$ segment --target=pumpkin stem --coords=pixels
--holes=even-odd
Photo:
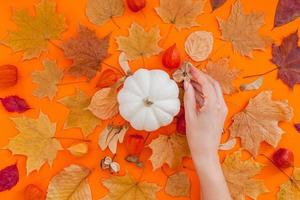
[[[142,101],[144,101],[145,106],[150,106],[154,103],[152,101],[147,98],[146,98]]]

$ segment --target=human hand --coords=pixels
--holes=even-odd
[[[195,161],[200,160],[204,160],[210,156],[216,156],[220,142],[225,119],[228,111],[223,96],[219,83],[212,78],[208,75],[193,67],[191,68],[192,80],[189,82],[184,82],[185,90],[184,101],[185,111],[186,127],[187,137],[193,159]],[[196,105],[200,103],[204,105]]]

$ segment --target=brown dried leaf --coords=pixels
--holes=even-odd
[[[238,151],[228,156],[227,156],[222,166],[223,172],[227,182],[233,200],[244,200],[246,196],[250,197],[255,200],[260,194],[268,192],[268,190],[264,185],[263,181],[254,179],[252,178],[261,171],[262,167],[260,163],[254,161],[252,158],[245,161],[241,161],[241,151]]]
[[[46,61],[43,61],[44,69],[45,67],[44,71],[36,71],[32,73],[32,80],[33,82],[38,84],[38,88],[33,91],[33,95],[38,97],[39,98],[47,97],[51,100],[53,99],[57,91],[57,85],[61,80],[63,77],[63,71],[57,67],[57,66],[56,62],[48,60],[44,60]]]
[[[262,50],[271,43],[271,39],[268,37],[261,37],[258,32],[259,28],[263,25],[264,21],[263,13],[256,13],[244,14],[241,2],[238,0],[234,3],[231,13],[227,21],[222,21],[224,20],[219,19],[219,23],[222,34],[223,39],[232,43],[234,50],[244,56],[252,57],[252,50]]]
[[[172,196],[173,197],[186,197],[190,195],[191,184],[189,178],[186,173],[182,172],[179,172],[169,177],[168,178],[165,188],[166,193]]]
[[[108,52],[108,48],[110,35],[108,35],[103,38],[99,38],[94,31],[86,27],[81,25],[79,29],[77,38],[71,39],[63,45],[63,49],[66,57],[74,61],[69,71],[69,73],[77,77],[82,76],[87,76],[88,79],[92,79],[96,74],[99,69],[100,71],[100,65],[103,60],[109,56]]]
[[[92,200],[92,196],[90,187],[87,181],[87,177],[89,176],[90,172],[91,171],[87,168],[76,165],[71,165],[67,167],[62,171],[52,178],[49,184],[47,194],[46,200]]]
[[[175,24],[176,28],[180,30],[184,28],[190,28],[194,26],[198,26],[198,22],[197,24],[196,19],[202,12],[204,7],[204,1],[202,0],[160,0],[160,5],[157,9],[156,7],[155,9],[157,13],[165,23]]]
[[[159,135],[159,137],[153,140],[149,145],[152,151],[152,156],[151,154],[150,161],[152,162],[153,168],[154,170],[161,167],[165,163],[167,163],[171,168],[175,168],[177,167],[181,164],[182,160],[183,157],[190,156],[190,152],[187,141],[185,136],[183,136],[176,134],[174,134],[169,136],[163,135]]]
[[[246,108],[241,112],[236,114],[233,118],[233,122],[230,128],[230,138],[239,137],[241,138],[241,146],[249,151],[252,155],[257,156],[259,151],[260,143],[264,141],[273,146],[276,147],[281,138],[283,131],[278,125],[278,122],[283,121],[288,121],[292,119],[293,113],[292,108],[288,105],[287,100],[275,101],[272,100],[272,91],[265,91],[250,100]]]
[[[160,40],[160,31],[158,27],[152,28],[147,32],[142,27],[136,23],[133,23],[129,29],[129,36],[125,37],[126,36],[120,36],[116,38],[119,48],[119,50],[124,52],[129,60],[133,60],[139,57],[148,57],[160,53],[161,49],[158,45],[158,41]]]
[[[101,198],[101,200],[134,200],[156,200],[157,198],[155,194],[157,192],[160,190],[160,187],[153,183],[149,183],[144,181],[142,182],[136,181],[133,177],[128,174],[127,174],[123,176],[112,176],[112,177],[108,179],[103,181],[103,185],[107,188],[108,188],[109,192],[105,197]]]
[[[119,112],[118,108],[117,95],[117,89],[113,87],[108,87],[110,88],[105,88],[101,89],[97,92],[96,92],[92,98],[90,105],[88,106],[88,110],[89,110],[97,117],[104,120],[108,119],[114,116]]]
[[[69,113],[66,119],[64,124],[64,128],[81,128],[84,137],[86,137],[93,132],[96,127],[100,122],[101,124],[101,120],[99,119],[90,112],[92,111],[87,110],[87,108],[90,103],[91,98],[88,96],[83,92],[79,90],[77,90],[75,94],[70,96],[67,96],[62,99],[59,100],[60,104],[61,103],[69,109]]]
[[[87,3],[86,14],[89,20],[93,23],[97,25],[102,25],[102,24],[116,16],[122,16],[124,12],[124,4],[123,0],[88,0]]]
[[[206,72],[213,78],[218,81],[221,87],[224,94],[231,94],[238,90],[232,85],[232,83],[238,76],[240,72],[240,70],[236,69],[230,69],[229,66],[229,59],[227,58],[222,58],[220,59],[213,63],[214,62],[209,61],[206,67]]]
[[[294,168],[293,174],[291,178],[294,180],[292,182],[291,179],[287,182],[283,184],[280,186],[280,190],[277,194],[277,200],[296,200],[300,199],[300,192],[299,188],[300,182],[300,168]]]
[[[212,33],[204,31],[195,31],[189,35],[185,42],[185,49],[186,53],[190,56],[192,60],[198,62],[203,61],[206,59],[207,59],[213,48],[213,37]]]

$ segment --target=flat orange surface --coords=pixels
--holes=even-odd
[[[211,55],[212,60],[222,57],[230,57],[231,66],[242,69],[242,75],[249,75],[264,72],[275,67],[270,61],[271,55],[271,47],[267,48],[266,51],[254,51],[252,60],[233,53],[231,45],[227,42],[221,41],[216,18],[226,18],[229,14],[233,0],[229,0],[224,6],[212,13],[209,2],[205,6],[205,12],[197,18],[200,26],[188,30],[184,29],[180,32],[173,28],[168,38],[164,39],[169,29],[170,25],[162,22],[153,9],[159,5],[159,0],[149,0],[145,9],[139,13],[132,13],[127,8],[123,17],[114,18],[121,27],[119,30],[111,21],[101,26],[97,26],[90,23],[85,15],[86,0],[56,0],[58,12],[66,17],[68,28],[61,36],[64,41],[75,36],[79,24],[83,24],[95,30],[100,37],[112,32],[109,51],[113,55],[104,61],[114,66],[118,66],[118,58],[119,52],[114,38],[119,35],[127,35],[129,26],[135,21],[147,28],[154,26],[159,26],[162,38],[160,45],[164,49],[176,42],[183,58],[187,58],[184,49],[184,41],[188,34],[196,30],[204,30],[212,32],[215,38],[214,49]],[[59,86],[59,90],[54,100],[39,99],[31,95],[36,85],[32,83],[31,74],[34,70],[39,70],[43,69],[41,62],[46,57],[57,61],[59,67],[64,68],[70,67],[71,61],[64,57],[63,52],[53,45],[49,44],[48,52],[43,54],[40,58],[27,61],[22,61],[23,52],[13,53],[10,48],[0,45],[0,64],[12,64],[18,67],[20,74],[19,82],[15,87],[0,91],[0,98],[9,95],[18,95],[27,100],[32,109],[23,114],[29,117],[37,117],[40,110],[46,113],[52,122],[57,122],[57,130],[56,135],[63,137],[81,138],[81,131],[77,128],[64,130],[63,123],[68,114],[68,110],[63,105],[59,104],[57,100],[74,93],[77,87],[91,95],[96,91],[93,82],[71,85]],[[99,163],[102,157],[112,154],[107,150],[102,152],[97,145],[97,140],[99,133],[108,122],[106,121],[99,125],[89,139],[93,140],[89,144],[89,153],[81,158],[74,157],[66,151],[59,152],[52,168],[47,165],[43,166],[39,172],[33,172],[27,176],[25,170],[26,157],[22,156],[14,156],[7,150],[0,150],[0,169],[12,164],[16,163],[20,172],[20,181],[12,190],[0,193],[0,200],[20,200],[27,184],[35,184],[39,186],[46,192],[49,181],[54,175],[65,167],[73,163],[79,164],[94,169],[89,178],[94,200],[106,195],[107,191],[101,184],[101,180],[111,176],[109,172],[100,170]],[[293,121],[300,121],[300,87],[298,86],[292,91],[280,81],[276,79],[276,71],[264,77],[265,81],[262,88],[258,91],[238,93],[231,96],[225,96],[230,111],[226,125],[228,127],[233,114],[239,111],[245,106],[249,99],[263,90],[272,90],[274,99],[288,99],[290,105],[294,108],[295,114]],[[277,0],[241,0],[247,13],[254,10],[265,13],[265,24],[260,31],[264,35],[270,35],[277,44],[281,43],[282,38],[295,31],[300,25],[300,19],[282,27],[272,30]],[[121,174],[128,172],[138,179],[142,173],[142,180],[156,183],[164,188],[167,177],[161,170],[152,171],[151,163],[147,161],[144,171],[124,161],[126,153],[125,147],[121,143],[118,147],[118,154],[116,159],[121,165]],[[16,30],[16,25],[11,21],[12,11],[16,9],[26,9],[35,15],[34,8],[38,0],[11,0],[0,2],[0,19],[1,23],[0,38],[4,38],[9,30]],[[257,178],[263,179],[270,192],[259,197],[260,200],[274,200],[280,184],[289,180],[264,158],[258,156],[257,161],[265,164],[263,171]],[[293,127],[292,123],[282,123],[281,127],[286,131],[279,146],[291,149],[295,155],[295,166],[300,166],[300,150],[299,146],[300,136]],[[21,115],[8,113],[0,105],[0,148],[8,144],[8,139],[18,134],[13,122],[9,118]],[[199,199],[201,194],[197,177],[190,160],[186,159],[182,164],[189,169],[180,169],[187,172],[192,182],[191,199]],[[171,73],[171,71],[164,68],[161,63],[161,55],[146,59],[146,68],[161,68]],[[174,132],[175,128],[174,124],[151,134],[149,142],[159,134],[170,134]],[[261,151],[270,156],[274,149],[266,144],[262,144]],[[156,194],[158,199],[173,199],[162,190]],[[140,59],[130,63],[132,68],[136,69],[143,65]],[[142,155],[142,160],[146,161],[152,152],[147,148]],[[77,80],[67,75],[62,82],[71,82]],[[69,141],[61,141],[65,148],[74,143]],[[239,79],[236,83],[237,87],[240,83],[251,81]],[[220,152],[222,160],[228,152]],[[174,173],[166,167],[167,174]],[[60,46],[62,41],[53,41]],[[134,133],[136,130],[130,129],[128,133]],[[228,132],[224,136],[224,141],[228,136]],[[244,152],[245,158],[249,156]],[[291,168],[286,172],[291,173]],[[239,149],[237,146],[234,150]]]

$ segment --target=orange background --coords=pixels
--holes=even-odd
[[[162,22],[153,9],[159,5],[159,0],[149,0],[145,9],[139,13],[132,13],[127,7],[123,17],[114,18],[121,27],[119,30],[111,21],[101,26],[97,26],[90,23],[85,15],[86,0],[56,0],[58,13],[65,15],[68,28],[62,35],[61,39],[64,41],[75,36],[79,24],[83,24],[95,30],[100,37],[112,32],[109,51],[112,55],[104,61],[114,66],[118,66],[117,62],[119,53],[114,38],[119,35],[128,35],[127,29],[134,20],[147,28],[154,26],[159,26],[162,38],[160,45],[164,50],[175,42],[180,50],[183,58],[187,59],[184,49],[184,42],[188,34],[196,30],[204,30],[212,32],[215,38],[214,49],[210,59],[215,60],[221,57],[230,57],[231,66],[242,69],[242,75],[249,75],[264,72],[275,67],[270,61],[271,57],[271,48],[269,47],[264,51],[254,51],[252,60],[233,53],[231,45],[219,39],[220,37],[216,17],[226,19],[229,14],[233,0],[229,0],[226,4],[214,12],[211,12],[210,3],[206,3],[204,13],[196,19],[200,26],[189,29],[185,29],[179,32],[174,27],[168,38],[164,38],[171,26]],[[57,100],[74,93],[77,87],[91,95],[96,91],[94,82],[71,85],[60,86],[57,95],[53,101],[46,99],[38,99],[31,94],[36,85],[32,83],[31,74],[34,70],[39,70],[43,69],[41,62],[46,57],[57,61],[59,67],[64,68],[70,66],[71,62],[64,57],[63,52],[53,45],[49,44],[48,52],[41,54],[40,58],[27,61],[22,61],[23,52],[14,54],[9,47],[0,46],[0,64],[13,64],[18,67],[20,75],[18,84],[12,88],[0,91],[0,98],[9,95],[17,95],[26,99],[32,109],[26,112],[26,116],[36,118],[40,110],[46,113],[52,122],[57,122],[57,130],[56,135],[63,137],[81,138],[81,130],[76,128],[63,130],[63,123],[68,114],[68,110],[63,105],[59,104]],[[107,150],[102,152],[97,145],[97,140],[99,133],[108,122],[104,122],[88,137],[93,141],[89,143],[89,153],[81,158],[74,157],[66,151],[59,152],[52,168],[47,165],[43,166],[39,172],[34,172],[27,176],[25,170],[26,157],[22,156],[12,156],[8,150],[0,150],[0,169],[17,162],[20,173],[20,181],[12,190],[0,193],[0,200],[20,200],[27,184],[36,184],[46,191],[48,183],[53,176],[65,167],[73,163],[79,164],[93,169],[89,179],[94,199],[98,199],[106,194],[107,190],[101,185],[101,180],[110,177],[110,172],[100,170],[99,163],[102,157],[112,154]],[[293,91],[287,88],[281,81],[276,79],[276,71],[265,76],[265,82],[259,91],[244,92],[225,97],[230,111],[226,125],[228,127],[233,114],[238,112],[245,106],[249,99],[263,90],[272,90],[274,99],[288,99],[295,112],[294,122],[300,121],[300,103],[299,99],[300,89],[297,85]],[[262,1],[258,0],[242,0],[246,13],[253,10],[265,13],[265,24],[260,31],[262,35],[270,35],[276,43],[280,44],[283,37],[295,31],[300,24],[300,19],[282,27],[272,30],[277,0]],[[0,10],[0,19],[1,25],[0,38],[4,38],[9,30],[16,30],[16,26],[11,20],[13,9],[26,9],[34,16],[34,6],[39,0],[11,0],[9,1],[1,1]],[[263,179],[271,192],[260,196],[258,199],[275,199],[279,185],[289,180],[264,158],[258,156],[257,161],[266,164],[258,178]],[[299,146],[300,136],[293,127],[292,123],[282,123],[281,126],[286,132],[278,146],[290,148],[295,153],[295,166],[300,166],[300,150]],[[18,134],[10,117],[20,116],[20,114],[11,114],[6,112],[3,107],[0,107],[0,122],[1,126],[0,139],[0,147],[6,146],[9,139]],[[143,171],[124,161],[126,153],[125,147],[121,143],[118,147],[118,154],[116,159],[121,165],[121,174],[128,172],[138,179]],[[148,160],[141,180],[154,182],[163,187],[166,182],[167,176],[160,170],[152,171],[151,164]],[[200,190],[196,174],[192,169],[191,159],[186,159],[183,163],[188,169],[180,169],[187,172],[192,182],[191,199],[200,199]],[[161,55],[146,59],[146,68],[160,68],[172,73],[161,65]],[[159,134],[174,134],[175,128],[174,124],[151,134],[149,142]],[[275,149],[263,143],[260,151],[270,156]],[[158,199],[173,199],[162,190],[156,194]],[[130,63],[134,70],[143,65],[140,59]],[[152,152],[146,148],[141,159],[146,161]],[[66,74],[63,83],[77,81]],[[61,141],[66,148],[75,142]],[[251,81],[240,79],[235,82],[237,86],[241,83]],[[222,161],[228,152],[220,152]],[[172,171],[165,167],[167,173],[172,175]],[[61,45],[63,41],[54,41],[57,45]],[[136,133],[131,128],[128,133]],[[244,158],[250,157],[244,152]],[[229,137],[227,132],[223,139]],[[291,174],[291,168],[286,171]],[[235,146],[235,150],[240,148]]]

